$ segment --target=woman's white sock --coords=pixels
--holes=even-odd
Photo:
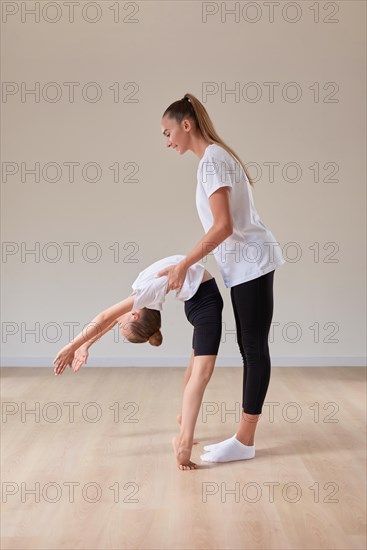
[[[251,446],[247,446],[243,444],[238,440],[234,437],[224,442],[212,451],[202,455],[200,457],[202,461],[213,462],[222,462],[242,460],[254,458],[255,454],[255,444]]]
[[[230,441],[235,438],[236,434],[235,433],[232,437],[222,441],[218,443],[208,445],[204,446],[204,450],[208,451],[212,451],[218,448],[222,445]]]

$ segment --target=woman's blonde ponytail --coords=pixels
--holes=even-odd
[[[180,123],[183,118],[188,117],[192,117],[205,140],[213,142],[223,147],[242,167],[248,179],[250,186],[254,188],[254,184],[250,175],[244,163],[232,148],[229,147],[220,137],[217,133],[207,111],[204,106],[195,96],[190,93],[186,93],[181,100],[176,101],[169,106],[163,114],[162,118],[166,115]]]

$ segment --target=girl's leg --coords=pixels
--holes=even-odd
[[[185,388],[190,378],[194,361],[194,350],[192,350],[192,351],[189,364],[185,372],[184,377],[184,388]],[[179,424],[181,424],[182,414],[178,414],[180,415],[177,415],[177,420]]]
[[[187,374],[183,398],[181,428],[179,436],[173,439],[173,444],[179,469],[195,469],[196,465],[190,460],[193,441],[194,430],[205,389],[212,375],[220,343],[222,328],[222,317],[223,301],[218,288],[213,278],[202,283],[194,296],[189,300],[185,302],[185,311],[187,319],[194,327],[192,345],[194,353],[191,375]]]
[[[268,343],[268,336],[273,314],[273,287],[274,271],[256,279],[236,286],[231,289],[231,296],[236,322],[238,342],[244,363],[243,390],[243,411],[239,428],[236,435],[218,444],[204,447],[211,453],[202,456],[202,460],[217,461],[237,460],[254,457],[255,451],[254,439],[257,423],[261,415],[262,409],[269,383],[271,364]]]
[[[194,358],[191,375],[185,387],[183,397],[182,413],[181,428],[179,436],[173,440],[173,444],[176,455],[177,463],[178,467],[183,470],[196,468],[196,464],[190,461],[195,426],[200,408],[205,389],[210,379],[215,365],[216,355],[196,356]]]
[[[194,350],[192,350],[192,353],[190,359],[189,365],[186,370],[184,376],[184,388],[185,388],[189,380],[191,375],[194,362]],[[182,413],[177,415],[177,420],[180,425],[181,425],[182,417]],[[198,440],[193,439],[193,445],[194,445],[198,444]]]
[[[194,350],[192,350],[189,365],[186,370],[184,376],[184,386],[186,386],[186,385],[189,380],[191,375],[194,362]]]

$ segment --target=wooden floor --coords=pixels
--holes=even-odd
[[[51,368],[2,368],[2,486],[1,549],[362,549],[366,548],[366,424],[366,371],[362,368],[274,368],[256,436],[256,456],[253,460],[220,464],[203,463],[200,459],[204,444],[221,440],[235,433],[240,410],[242,371],[238,368],[217,368],[207,388],[196,431],[200,443],[194,448],[193,459],[199,466],[197,470],[181,472],[176,468],[170,440],[177,431],[176,415],[180,410],[183,368],[84,368],[75,375],[69,368],[61,377],[55,377]]]

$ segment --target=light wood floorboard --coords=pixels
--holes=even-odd
[[[183,368],[84,368],[76,375],[69,369],[60,377],[54,376],[52,368],[1,368],[2,413],[1,474],[2,480],[1,549],[231,549],[365,549],[366,544],[366,371],[362,368],[273,368],[270,384],[256,434],[256,457],[250,461],[215,464],[200,462],[204,444],[220,441],[234,434],[239,418],[242,388],[242,370],[238,368],[216,368],[206,391],[195,434],[200,441],[194,448],[192,459],[200,465],[196,471],[178,471],[174,459],[170,439],[179,431],[175,415],[180,412]],[[39,407],[39,418],[25,412]],[[72,406],[66,403],[78,403],[71,418]],[[75,484],[73,502],[71,486]]]

